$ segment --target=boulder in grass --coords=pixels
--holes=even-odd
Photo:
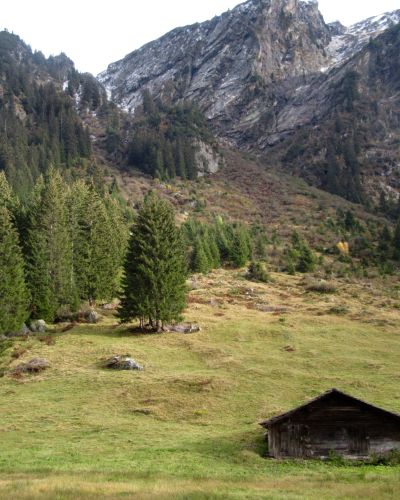
[[[50,363],[45,359],[39,358],[35,358],[27,362],[22,363],[14,368],[13,372],[14,374],[31,373],[38,373],[44,371],[50,367]]]
[[[181,323],[183,324],[178,324],[169,326],[168,325],[167,330],[171,332],[182,333],[187,334],[200,332],[201,330],[200,326],[189,323]]]
[[[24,323],[19,331],[13,332],[8,334],[7,337],[24,337],[28,336],[31,331],[27,326],[25,323]]]
[[[29,335],[30,332],[31,334],[31,331],[27,326],[25,323],[22,326],[22,327],[20,331],[23,336]]]
[[[114,356],[104,361],[104,367],[109,369],[120,370],[136,370],[141,371],[145,368],[138,363],[133,359],[128,356]]]
[[[94,310],[90,310],[85,313],[85,318],[88,323],[93,324],[97,324],[100,320],[100,315]]]
[[[35,320],[31,322],[30,327],[31,331],[35,333],[45,333],[47,329],[47,325],[45,321],[41,319],[37,320]]]

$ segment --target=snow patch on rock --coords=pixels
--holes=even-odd
[[[347,28],[343,27],[341,34],[332,37],[332,40],[326,49],[330,59],[330,64],[321,68],[320,71],[324,73],[330,69],[338,66],[349,59],[367,45],[371,38],[375,38],[388,29],[400,23],[400,10],[383,14],[366,19]],[[336,28],[336,23],[332,23],[332,27]]]

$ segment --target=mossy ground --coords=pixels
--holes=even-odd
[[[257,424],[263,419],[288,409],[332,387],[336,387],[394,411],[400,412],[400,370],[399,291],[389,282],[364,283],[336,282],[338,293],[326,295],[307,292],[301,278],[273,274],[274,282],[266,285],[246,282],[240,272],[220,271],[193,281],[186,320],[201,323],[202,332],[194,334],[137,335],[118,325],[111,313],[98,325],[80,325],[65,333],[54,334],[55,344],[44,339],[15,340],[3,355],[2,363],[6,370],[0,382],[0,498],[274,498],[396,498],[400,477],[400,466],[345,465],[307,461],[281,462],[265,458],[266,450],[262,428]],[[111,372],[100,368],[101,359],[114,354],[129,354],[146,367],[143,372]],[[14,365],[38,356],[48,359],[52,367],[45,373],[14,378],[9,371]],[[20,358],[12,359],[13,351]]]

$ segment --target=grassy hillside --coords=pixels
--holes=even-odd
[[[395,498],[400,478],[400,466],[345,465],[314,462],[281,462],[265,458],[266,448],[259,421],[294,406],[334,386],[394,411],[400,411],[400,390],[398,364],[400,352],[400,294],[398,286],[386,280],[372,284],[337,281],[338,293],[326,295],[307,292],[302,277],[273,275],[274,282],[265,286],[245,281],[241,272],[219,271],[211,275],[194,279],[186,319],[201,324],[202,332],[193,334],[136,335],[119,325],[109,312],[99,325],[80,325],[67,332],[14,341],[0,358],[5,372],[0,384],[0,498],[7,498],[283,498]],[[128,353],[145,366],[144,372],[109,372],[99,366],[101,359],[111,355]],[[38,356],[48,359],[52,368],[39,375],[12,376],[10,369],[19,363]]]

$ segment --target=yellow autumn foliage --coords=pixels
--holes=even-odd
[[[336,246],[339,251],[342,255],[344,255],[348,256],[350,252],[349,245],[349,243],[340,241]]]

